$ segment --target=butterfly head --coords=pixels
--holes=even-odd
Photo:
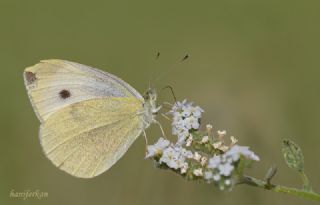
[[[144,109],[144,121],[146,122],[145,127],[148,127],[151,123],[156,121],[155,118],[161,108],[161,106],[157,106],[157,94],[155,89],[154,88],[150,88],[145,92],[144,97],[144,101],[143,105]]]
[[[150,88],[145,92],[144,96],[145,104],[146,109],[149,109],[149,111],[152,115],[156,115],[161,108],[161,106],[157,106],[157,93],[155,88]]]

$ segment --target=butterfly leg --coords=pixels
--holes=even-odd
[[[161,112],[161,116],[162,116],[166,119],[170,121],[172,121],[168,116],[162,113]]]
[[[147,157],[148,151],[147,152],[148,143],[147,136],[145,131],[143,129],[144,140],[145,138],[145,145],[146,143],[145,148],[145,154]]]
[[[167,106],[173,107],[175,105],[173,104],[168,102],[164,102],[161,104],[165,105],[169,105]]]
[[[167,139],[167,138],[163,129],[161,123],[160,123],[156,120],[154,120],[155,123],[159,125],[161,131],[164,138]]]
[[[164,107],[166,109],[171,110],[173,106],[174,105],[168,102],[162,102],[160,106],[160,107]]]

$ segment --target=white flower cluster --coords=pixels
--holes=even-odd
[[[215,155],[214,157],[210,158],[207,166],[208,170],[205,173],[204,178],[208,181],[212,181],[212,180],[217,182],[224,178],[225,185],[228,186],[232,184],[229,178],[231,177],[232,173],[232,172],[235,168],[235,164],[240,160],[240,156],[242,156],[249,160],[258,161],[259,161],[259,157],[249,150],[249,147],[244,146],[234,145],[228,151],[221,155]]]
[[[172,129],[172,134],[177,136],[178,140],[175,144],[166,139],[160,138],[154,145],[148,145],[146,158],[153,158],[158,164],[163,165],[171,169],[189,179],[203,179],[210,183],[213,182],[218,185],[220,189],[231,189],[235,183],[236,175],[234,171],[240,169],[238,167],[240,159],[259,161],[259,157],[252,152],[249,147],[236,145],[238,140],[232,136],[230,137],[231,143],[226,145],[225,141],[226,131],[224,130],[217,132],[217,136],[215,138],[213,135],[212,125],[208,124],[205,133],[198,131],[200,125],[200,121],[203,110],[199,106],[195,106],[185,100],[181,102],[176,102],[169,113],[173,116]],[[218,153],[222,153],[223,154],[215,155]]]
[[[193,106],[191,102],[186,102],[188,101],[184,100],[181,102],[176,102],[170,112],[173,116],[172,129],[172,134],[178,136],[178,139],[177,143],[181,145],[183,145],[190,134],[190,130],[192,129],[196,130],[199,129],[200,125],[200,120],[202,113],[204,110],[198,106]]]
[[[170,142],[169,141],[162,138],[160,138],[157,143],[153,145],[149,145],[147,148],[147,153],[148,151],[146,158],[158,156],[160,157],[159,162],[161,164],[165,164],[169,167],[176,170],[180,169],[182,174],[186,172],[188,168],[188,164],[185,159],[189,159],[193,158],[193,153],[190,151],[177,144],[176,145],[170,144]]]

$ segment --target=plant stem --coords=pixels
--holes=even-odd
[[[257,187],[262,188],[266,190],[274,191],[275,192],[284,193],[297,196],[302,197],[306,199],[312,199],[310,200],[320,201],[320,194],[310,191],[299,189],[283,186],[282,185],[268,184],[266,181],[262,180],[249,176],[243,176],[239,182],[238,184],[246,184],[248,185]]]
[[[307,176],[304,171],[300,171],[299,173],[302,179],[303,183],[303,189],[307,191],[311,191],[311,192],[313,191],[311,185],[311,184]]]

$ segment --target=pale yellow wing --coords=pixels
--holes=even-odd
[[[90,178],[98,175],[110,168],[128,149],[133,142],[140,134],[143,128],[143,121],[141,117],[141,112],[143,109],[141,102],[137,99],[133,97],[110,97],[104,98],[88,100],[72,104],[55,112],[41,125],[40,132],[40,138],[41,144],[46,155],[56,166],[74,176],[84,178]]]
[[[48,119],[51,114],[64,107],[80,101],[98,98],[103,98],[107,96],[120,97],[134,97],[138,99],[142,102],[143,100],[142,96],[133,88],[128,84],[119,78],[111,74],[85,65],[63,60],[42,60],[41,62],[33,66],[26,68],[24,72],[24,79],[30,100],[39,119],[42,122]]]

